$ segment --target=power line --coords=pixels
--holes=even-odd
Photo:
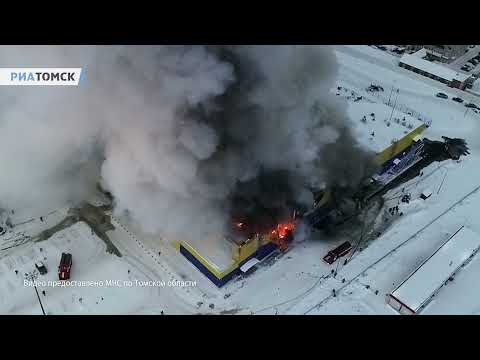
[[[448,169],[447,169],[444,176],[442,181],[437,192],[438,195],[444,183],[446,177],[448,173]]]

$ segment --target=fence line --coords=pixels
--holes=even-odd
[[[428,127],[430,127],[432,123],[432,120],[427,116],[401,103],[397,103],[395,107],[395,110],[397,110],[403,113],[411,116],[422,122]],[[388,106],[393,108],[395,104],[392,104],[392,99],[388,99],[377,92],[367,91],[370,95],[372,95],[382,101],[382,103]]]
[[[388,98],[384,96],[379,92],[374,91],[370,91],[366,89],[362,89],[362,94],[360,94],[356,91],[352,90],[345,86],[341,86],[345,92],[349,93],[349,95],[344,94],[347,98],[349,100],[353,99],[354,102],[359,101],[355,98],[361,97],[361,101],[366,101],[372,103],[376,103],[364,95],[366,94],[380,100],[383,104],[393,108],[395,104],[395,110],[399,110],[398,111],[415,118],[419,121],[423,123],[429,128],[432,124],[432,120],[428,116],[417,111],[413,109],[402,103],[395,103],[392,98]],[[339,95],[340,89],[337,89],[337,95]],[[354,85],[361,86],[360,83]]]

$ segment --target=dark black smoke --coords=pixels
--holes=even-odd
[[[4,170],[0,183],[0,208],[61,206],[70,201],[80,201],[98,180],[115,196],[115,212],[126,212],[148,232],[159,233],[169,239],[205,239],[228,232],[232,218],[246,218],[254,230],[262,229],[286,216],[297,206],[312,206],[312,189],[338,184],[353,188],[364,175],[372,154],[361,150],[350,132],[345,103],[329,93],[335,85],[337,66],[333,49],[327,46],[227,46],[86,46],[12,47],[3,49],[0,65],[23,67],[84,67],[86,82],[80,88],[5,88],[5,98],[11,99],[2,108],[0,123],[0,156]]]
[[[326,93],[318,94],[319,100],[315,98],[314,90],[319,85],[318,91],[326,92],[326,88],[318,84],[332,76],[327,70],[331,60],[324,48],[299,46],[277,47],[269,55],[268,46],[217,46],[208,48],[215,53],[221,61],[232,64],[236,81],[209,104],[201,104],[194,109],[189,109],[193,118],[215,130],[218,137],[217,150],[213,156],[200,164],[199,173],[204,182],[222,190],[229,181],[221,174],[234,158],[236,174],[228,185],[223,206],[235,221],[246,223],[250,232],[263,232],[273,228],[278,222],[291,218],[294,209],[304,209],[312,204],[310,189],[323,180],[324,186],[345,187],[355,187],[371,170],[372,154],[359,148],[351,133],[346,115],[338,105],[330,102]],[[312,142],[318,141],[313,154],[306,155],[309,149],[304,145],[295,144],[295,133],[307,135],[309,128],[319,131],[318,139],[310,138]],[[332,130],[337,133],[335,141],[326,141],[322,129],[328,134]],[[280,88],[275,88],[275,76],[287,77],[288,83],[279,83]],[[286,62],[268,67],[278,60]],[[306,165],[310,168],[305,172]]]

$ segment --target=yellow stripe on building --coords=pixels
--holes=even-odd
[[[376,156],[375,162],[379,165],[384,163],[392,158],[404,150],[409,146],[410,146],[416,136],[422,133],[427,125],[423,124],[408,134],[398,141],[397,141],[381,152]]]
[[[258,249],[259,245],[258,237],[253,237],[244,243],[240,245],[236,245],[236,243],[233,247],[233,253],[232,255],[233,259],[236,263],[240,263],[246,259],[254,253]]]

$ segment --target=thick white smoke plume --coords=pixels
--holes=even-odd
[[[0,67],[83,67],[86,81],[79,87],[2,87],[0,104],[0,162],[3,168],[0,178],[0,208],[42,210],[82,200],[99,180],[115,196],[115,212],[126,212],[148,232],[159,233],[168,238],[201,238],[224,232],[236,207],[268,206],[284,206],[286,201],[308,204],[312,201],[309,189],[320,184],[355,185],[363,176],[369,155],[359,150],[349,131],[345,106],[330,94],[336,75],[336,60],[329,46],[286,46],[52,46],[0,47]]]

